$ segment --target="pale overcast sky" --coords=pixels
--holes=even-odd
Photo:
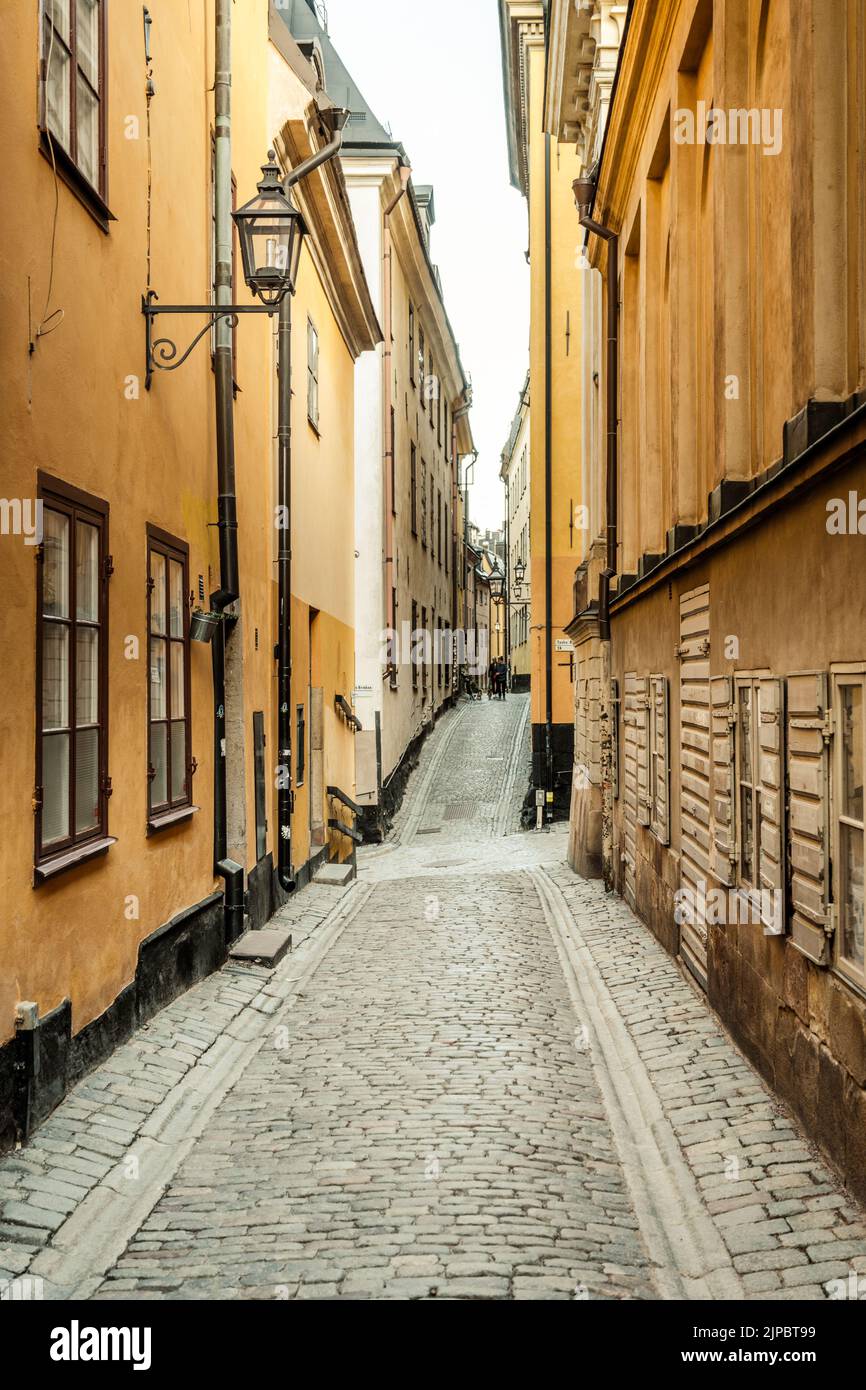
[[[473,430],[479,457],[470,494],[470,517],[484,528],[502,524],[505,497],[498,477],[501,450],[508,435],[528,366],[529,272],[525,259],[528,237],[526,202],[509,182],[497,0],[327,0],[330,36],[378,119],[402,142],[412,165],[414,183],[434,185],[436,220],[431,239],[432,256],[440,269],[448,312],[474,389]]]

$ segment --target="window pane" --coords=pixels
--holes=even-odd
[[[153,586],[151,596],[151,631],[157,633],[166,633],[166,565],[165,558],[157,552],[151,552],[150,560],[151,566],[150,575]]]
[[[171,722],[171,774],[172,800],[176,801],[183,798],[186,794],[186,731],[185,724],[183,720]]]
[[[741,787],[740,792],[741,855],[741,871],[742,879],[747,883],[752,883],[753,877],[752,865],[753,855],[753,802],[752,791],[750,787]]]
[[[69,835],[69,737],[66,733],[42,738],[42,844],[45,848]]]
[[[846,960],[862,970],[864,963],[864,831],[842,824],[840,828],[841,871],[841,907],[842,953]]]
[[[43,515],[43,613],[48,616],[69,617],[69,519],[64,515],[46,508]]]
[[[164,639],[152,638],[150,644],[150,699],[151,703],[150,716],[152,720],[167,718],[166,681],[166,643]]]
[[[78,522],[75,534],[76,564],[76,615],[78,619],[88,621],[98,621],[99,615],[98,601],[99,589],[98,579],[99,557],[99,533],[96,527]]]
[[[65,149],[70,149],[70,81],[71,65],[69,53],[54,33],[50,26],[46,26],[45,51],[47,68],[46,91],[46,123],[49,130]]]
[[[98,100],[79,73],[77,80],[77,164],[87,180],[95,187],[98,183],[99,161],[99,131]]]
[[[99,0],[78,0],[76,17],[77,33],[77,58],[79,65],[94,88],[98,90],[99,82]]]
[[[151,745],[150,758],[155,774],[151,782],[151,807],[165,804],[168,800],[167,785],[167,724],[153,724],[150,731]]]
[[[78,835],[97,828],[100,822],[99,805],[99,731],[95,729],[79,730],[76,735],[75,804],[75,830]]]
[[[753,780],[752,771],[752,736],[751,713],[751,690],[748,686],[739,691],[740,752],[740,778],[751,785]]]
[[[46,730],[69,727],[69,632],[66,626],[48,622],[43,628],[42,665],[42,729]]]
[[[53,22],[59,33],[68,44],[70,37],[70,0],[47,0],[46,13]]]
[[[175,637],[182,637],[184,633],[184,598],[183,565],[173,560],[169,563],[170,581],[170,634]]]
[[[860,684],[840,686],[841,706],[843,778],[842,803],[842,814],[855,820],[862,821],[864,812],[863,789],[864,756],[863,741],[863,688]]]
[[[76,635],[76,723],[78,727],[99,723],[99,635],[96,630],[89,628],[78,628]]]
[[[184,659],[185,655],[183,644],[178,642],[172,642],[170,646],[170,661],[171,711],[172,717],[182,717],[186,714],[185,707]]]

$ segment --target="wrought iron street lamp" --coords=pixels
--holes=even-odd
[[[306,229],[303,217],[283,187],[274,151],[270,151],[268,163],[262,166],[262,179],[257,186],[257,195],[232,215],[238,231],[244,277],[249,288],[266,306],[276,307],[287,293],[295,293],[302,242]]]
[[[505,578],[502,573],[494,571],[489,578],[489,586],[491,598],[498,601],[502,599],[504,591]]]
[[[303,237],[307,230],[303,217],[283,187],[274,151],[270,150],[254,198],[232,215],[239,235],[245,282],[260,303],[241,305],[160,305],[155,291],[150,290],[141,302],[146,321],[146,389],[150,391],[154,370],[174,371],[186,361],[196,346],[219,320],[228,319],[234,324],[240,314],[276,314],[283,300],[295,292]],[[179,356],[177,344],[168,337],[153,339],[154,320],[161,315],[203,315],[208,321]]]
[[[522,586],[525,575],[526,567],[522,558],[516,561],[514,571],[515,584],[518,590]]]

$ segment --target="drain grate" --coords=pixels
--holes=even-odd
[[[458,820],[470,820],[474,818],[476,810],[476,802],[469,800],[449,804],[446,808],[444,814],[444,819],[451,821]]]
[[[416,831],[416,836],[427,835],[432,835],[441,833],[441,826],[429,827],[420,829]]]

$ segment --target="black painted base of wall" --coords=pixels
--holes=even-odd
[[[551,725],[551,744],[554,786],[553,821],[569,818],[574,754],[574,728],[572,723]],[[524,820],[530,804],[532,812],[530,823],[535,824],[535,788],[547,788],[546,724],[532,724],[532,791],[525,804]]]
[[[135,976],[105,1012],[73,1036],[71,1003],[68,999],[40,1020],[33,1033],[22,1033],[0,1048],[0,1152],[10,1149],[19,1140],[23,1140],[44,1120],[72,1087],[166,1005],[220,967],[226,956],[224,933],[223,894],[216,893],[183,912],[141,942]]]
[[[449,710],[456,704],[456,695],[450,695],[443,703],[430,723],[424,727],[408,746],[382,788],[380,806],[366,806],[358,827],[364,835],[365,843],[381,843],[387,834],[402,803],[410,776],[417,765],[422,747],[438,721]]]
[[[531,689],[531,675],[527,673],[525,674],[517,674],[512,676],[511,689],[514,693],[529,693]]]

